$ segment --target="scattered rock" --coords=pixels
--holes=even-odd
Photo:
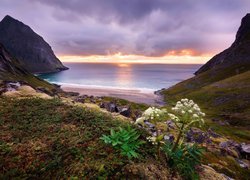
[[[187,142],[193,142],[201,144],[204,143],[210,144],[211,143],[210,134],[206,132],[204,132],[201,130],[197,128],[192,128],[187,132],[186,136],[187,140]]]
[[[213,137],[214,138],[222,137],[220,135],[216,133],[210,128],[209,128],[207,132],[208,132],[209,136]]]
[[[100,104],[100,108],[105,108],[107,111],[112,112],[119,112],[118,108],[115,103],[111,102],[103,102]]]
[[[250,159],[250,144],[247,144],[243,143],[240,145],[240,149],[241,155],[247,159]]]
[[[239,158],[240,156],[240,151],[239,153],[240,146],[239,144],[231,140],[223,142],[222,141],[219,145],[219,146],[221,150],[221,154],[225,155],[229,155],[235,157],[235,158]]]
[[[78,96],[75,100],[76,102],[85,103],[85,101],[86,97],[84,96]]]
[[[165,135],[164,138],[164,140],[171,143],[174,142],[175,137],[171,134],[167,135]]]
[[[172,120],[168,120],[167,122],[166,120],[166,123],[168,127],[168,130],[167,128],[168,132],[170,129],[175,129],[175,125],[173,121]]]
[[[131,111],[130,107],[125,107],[121,109],[120,114],[126,117],[131,117]]]
[[[249,169],[250,167],[249,161],[248,163],[246,160],[244,160],[236,159],[236,160],[240,166],[241,167],[247,169]]]

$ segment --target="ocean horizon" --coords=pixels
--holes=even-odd
[[[41,74],[37,75],[41,78],[51,83],[73,87],[79,87],[107,89],[125,89],[132,90],[130,89],[139,90],[145,92],[150,92],[158,90],[164,88],[168,88],[172,86],[177,83],[194,76],[193,73],[201,67],[201,64],[143,64],[107,63],[63,63],[70,69],[55,73]]]

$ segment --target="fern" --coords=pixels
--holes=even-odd
[[[163,148],[163,149],[167,156],[169,166],[173,169],[177,170],[184,179],[199,179],[199,177],[195,170],[196,166],[201,164],[201,159],[203,151],[203,149],[199,147],[195,144],[193,145],[189,145],[183,144],[179,145],[175,151],[172,151],[173,144],[165,144]]]
[[[138,158],[139,156],[138,152],[137,152],[140,147],[144,142],[144,141],[139,140],[140,134],[134,129],[129,126],[125,129],[120,127],[119,130],[120,131],[115,132],[112,128],[110,131],[110,135],[103,135],[100,139],[104,141],[104,143],[109,144],[110,144],[116,149],[120,151],[120,152],[123,156],[127,156],[129,159],[134,158]]]

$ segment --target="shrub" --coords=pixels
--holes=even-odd
[[[117,131],[117,132],[112,129],[111,128],[110,135],[104,135],[99,139],[102,139],[106,144],[110,144],[116,149],[120,151],[123,156],[127,156],[129,159],[134,158],[138,158],[139,156],[138,152],[137,152],[140,146],[141,145],[145,142],[140,140],[139,141],[140,134],[134,129],[129,126],[126,129],[124,128],[119,127],[119,131]]]
[[[201,164],[201,160],[203,149],[199,147],[195,144],[192,145],[188,144],[182,144],[175,149],[175,151],[171,150],[173,149],[173,144],[167,143],[163,146],[163,151],[164,151],[167,157],[167,161],[170,168],[177,170],[184,179],[199,179],[199,177],[195,170],[196,166],[197,166]]]
[[[172,150],[175,151],[180,142],[181,138],[183,138],[185,132],[187,132],[192,126],[197,125],[201,127],[204,123],[204,121],[202,117],[205,116],[205,113],[201,112],[201,110],[198,105],[193,102],[193,100],[184,99],[180,99],[182,100],[177,102],[175,107],[172,108],[174,114],[168,113],[168,115],[175,124],[177,128],[178,132],[177,140],[176,140]]]

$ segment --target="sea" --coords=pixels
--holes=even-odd
[[[202,66],[199,64],[133,64],[111,63],[63,63],[70,69],[56,73],[42,74],[38,75],[39,77],[52,83],[55,83],[61,85],[77,86],[78,87],[98,88],[131,89],[137,89],[143,91],[154,91],[173,86],[179,82],[194,76],[194,72]]]

